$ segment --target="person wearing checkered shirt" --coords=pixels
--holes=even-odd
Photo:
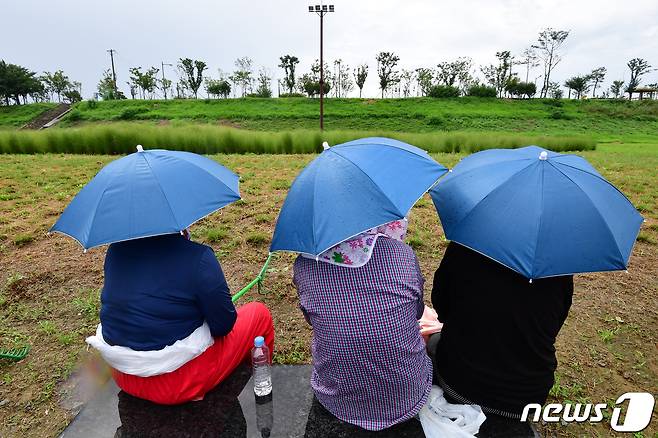
[[[382,430],[414,418],[426,402],[432,385],[432,363],[426,352],[425,343],[420,333],[418,322],[424,311],[423,294],[424,281],[414,251],[403,242],[406,231],[406,221],[394,221],[361,234],[326,251],[317,257],[299,256],[294,265],[294,282],[298,290],[301,311],[313,329],[312,351],[313,367],[311,382],[317,401],[338,419],[368,430]]]

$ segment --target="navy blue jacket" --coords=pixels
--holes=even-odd
[[[158,350],[188,336],[206,321],[214,338],[223,336],[231,331],[237,316],[224,275],[211,247],[189,241],[179,234],[173,234],[110,244],[105,260],[105,280],[102,292],[100,317],[104,339],[109,344],[129,347],[135,350]]]

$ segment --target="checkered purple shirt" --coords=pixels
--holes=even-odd
[[[294,280],[298,290],[301,308],[314,331],[312,344],[313,370],[311,384],[320,403],[337,418],[369,430],[380,430],[414,417],[426,402],[432,384],[432,365],[419,330],[418,320],[423,312],[423,279],[414,251],[406,244],[387,238],[380,238],[376,243],[372,257],[366,265],[356,268],[338,266],[301,257],[297,258],[294,267]]]

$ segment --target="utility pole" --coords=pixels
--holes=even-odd
[[[324,89],[324,75],[323,52],[323,18],[325,14],[335,11],[334,5],[321,5],[308,6],[308,11],[312,13],[317,13],[320,18],[320,82],[319,86],[320,92],[320,129],[323,130],[324,129],[323,118],[324,113],[323,109]]]
[[[340,58],[337,62],[338,66],[337,89],[337,94],[338,98],[341,98],[342,97],[341,92],[341,72],[342,74],[341,65],[341,60]]]
[[[161,65],[162,69],[162,83],[164,95],[164,99],[167,100],[167,92],[165,73],[165,66],[172,66],[172,64],[168,63],[164,63],[162,60]]]
[[[111,66],[113,78],[113,82],[114,90],[115,95],[118,94],[116,76],[113,55],[116,50],[112,49],[109,49],[106,51],[110,53],[111,61]]]

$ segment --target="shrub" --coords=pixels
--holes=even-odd
[[[261,89],[261,90],[254,93],[247,94],[246,98],[247,97],[254,98],[271,98],[272,96],[272,91],[268,89]]]
[[[96,108],[98,104],[97,100],[93,99],[89,99],[91,100],[87,100],[86,103],[87,109],[94,109]]]
[[[302,98],[307,97],[303,94],[294,92],[292,93],[283,93],[278,96],[281,98]]]
[[[564,104],[563,101],[562,101],[558,99],[544,99],[543,98],[542,103],[548,106],[559,107],[563,107]]]
[[[443,126],[445,123],[445,119],[441,116],[430,116],[427,121],[428,125],[432,126],[437,127]]]
[[[530,98],[536,94],[536,85],[531,82],[522,82],[516,77],[509,80],[505,86],[505,91],[517,98],[521,97],[525,97]]]
[[[133,107],[131,108],[124,108],[121,112],[117,117],[117,119],[122,120],[133,120],[138,119],[139,114],[145,113],[149,111],[149,109],[145,107]]]
[[[73,110],[69,112],[65,119],[68,121],[75,122],[79,121],[83,119],[82,113],[77,109],[73,109]]]
[[[494,98],[497,96],[497,92],[495,88],[490,86],[482,85],[473,85],[467,89],[467,95],[470,96],[479,97],[484,98]]]
[[[557,120],[569,120],[573,119],[573,116],[569,115],[562,109],[557,109],[550,113],[549,118]]]
[[[428,94],[429,97],[436,98],[452,98],[460,96],[460,92],[458,88],[451,86],[440,85],[432,86]]]

